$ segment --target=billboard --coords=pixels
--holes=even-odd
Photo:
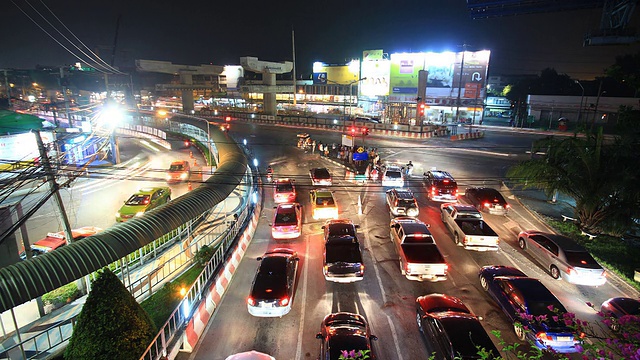
[[[369,61],[363,61],[361,67],[361,75],[363,80],[360,83],[360,95],[367,96],[384,96],[389,95],[390,79],[390,61],[385,59],[381,60]]]
[[[424,69],[424,53],[399,53],[397,54],[392,54],[390,58],[390,85],[392,94],[418,94],[418,81],[419,71]]]
[[[15,135],[0,136],[0,159],[8,161],[31,161],[41,156],[40,155],[36,140],[35,133],[29,132]],[[50,143],[54,141],[54,135],[50,132],[41,132],[41,136],[44,144]]]
[[[315,62],[313,65],[313,74],[314,84],[319,83],[325,83],[347,85],[359,79],[359,60],[352,60],[349,64],[343,65],[330,65],[319,62]],[[315,82],[317,81],[325,81],[323,82]]]

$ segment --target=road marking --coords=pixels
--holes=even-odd
[[[302,359],[302,345],[304,328],[305,308],[307,293],[307,286],[309,255],[309,245],[308,234],[305,240],[305,253],[304,276],[303,282],[304,280],[302,299],[302,304],[300,326],[299,325],[300,330],[298,336],[297,342],[296,359]]]
[[[396,348],[397,355],[396,359],[401,360],[403,360],[402,352],[401,351],[399,345],[398,337],[395,328],[394,324],[389,316],[385,314],[389,323],[390,328],[394,339],[394,343]]]

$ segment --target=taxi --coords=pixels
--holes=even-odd
[[[327,189],[315,189],[310,191],[310,201],[311,205],[312,217],[317,220],[320,219],[338,219],[338,207],[336,202],[331,191]]]
[[[48,233],[46,237],[31,245],[32,255],[35,256],[41,255],[52,251],[61,247],[67,245],[66,237],[63,231],[52,233]],[[87,226],[71,230],[72,233],[73,241],[77,241],[96,234],[104,229],[91,226]]]
[[[270,224],[272,229],[272,237],[275,239],[292,239],[300,237],[302,228],[302,206],[297,203],[286,203],[284,204],[279,204],[276,208],[272,224]]]
[[[176,183],[189,180],[191,172],[190,169],[190,165],[188,161],[175,161],[171,163],[171,164],[166,174],[166,179],[167,183]]]
[[[160,206],[170,201],[171,189],[168,187],[155,187],[151,188],[142,188],[135,193],[129,198],[115,215],[116,222],[124,222],[132,218],[142,216],[147,211]]]
[[[275,204],[284,203],[296,202],[296,192],[295,187],[293,184],[293,180],[289,179],[279,179],[275,181],[273,197]]]

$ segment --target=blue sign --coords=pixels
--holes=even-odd
[[[368,152],[357,152],[357,151],[353,153],[352,159],[355,161],[365,161],[369,159]]]
[[[326,84],[327,82],[327,72],[322,72],[318,73],[313,73],[313,84]]]

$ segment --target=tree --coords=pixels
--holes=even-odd
[[[640,52],[632,55],[630,54],[616,57],[615,63],[606,70],[607,75],[620,82],[624,83],[635,91],[634,98],[640,91]]]
[[[155,336],[153,323],[147,314],[128,291],[117,277],[106,267],[93,283],[92,289],[80,314],[72,336],[65,352],[65,359],[86,359],[90,360],[109,359],[139,359]]]
[[[540,188],[550,197],[557,190],[575,199],[575,215],[578,219],[580,227],[588,232],[621,231],[620,227],[630,226],[631,217],[638,214],[638,195],[639,191],[634,179],[640,174],[637,163],[629,157],[637,154],[638,150],[633,148],[634,142],[624,137],[618,137],[613,141],[605,144],[603,140],[602,129],[596,134],[589,132],[583,137],[576,136],[559,140],[551,137],[537,141],[534,145],[534,151],[547,151],[543,158],[533,158],[517,165],[509,170],[507,176],[527,188]]]

